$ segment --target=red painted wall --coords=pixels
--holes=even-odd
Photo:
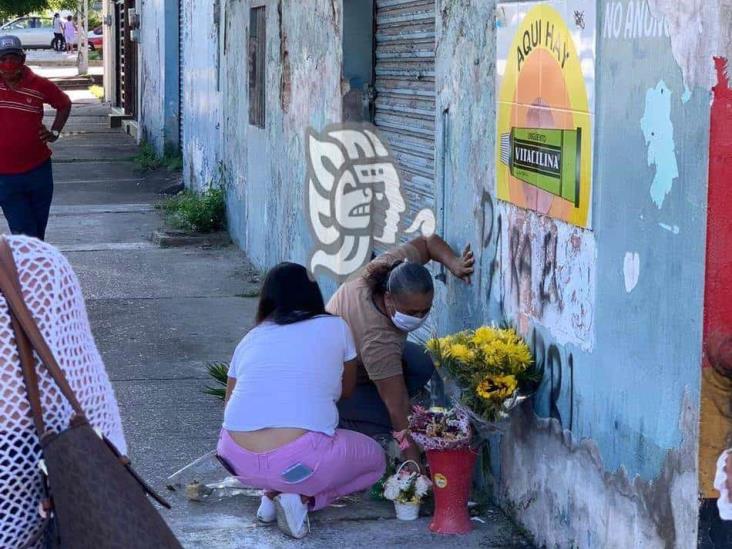
[[[704,353],[701,389],[700,446],[699,453],[699,479],[701,492],[708,498],[715,498],[719,496],[712,486],[718,457],[732,438],[732,91],[729,85],[727,61],[718,57],[715,62],[719,82],[713,89],[713,102],[711,112],[709,164],[707,235],[704,316]]]
[[[718,76],[718,84],[713,88],[714,96],[711,113],[708,198],[707,245],[704,328],[705,338],[717,339],[714,335],[732,336],[732,94],[727,73],[727,59],[716,58],[715,62]]]

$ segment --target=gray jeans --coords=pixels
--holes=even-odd
[[[338,404],[340,419],[339,427],[359,432],[371,436],[391,433],[393,429],[388,411],[380,396],[374,383],[368,382],[359,384],[350,398],[341,400]],[[435,369],[431,358],[425,351],[424,347],[412,342],[406,342],[402,359],[404,376],[409,396],[413,397],[435,376]]]

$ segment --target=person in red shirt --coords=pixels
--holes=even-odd
[[[69,97],[50,81],[35,74],[25,63],[25,55],[20,41],[16,36],[0,36],[0,204],[12,234],[23,234],[44,240],[53,193],[53,181],[50,150],[48,144],[57,140],[70,114],[71,104]],[[50,131],[43,123],[44,104],[50,104],[57,112]]]

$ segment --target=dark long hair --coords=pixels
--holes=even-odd
[[[290,324],[326,314],[323,297],[317,282],[311,278],[305,267],[299,264],[288,262],[282,262],[268,272],[262,287],[256,318],[256,324],[269,320],[281,325]]]
[[[405,261],[398,261],[391,263],[376,261],[367,266],[364,276],[371,293],[376,296],[382,295],[387,291],[393,294],[425,294],[431,292],[434,288],[431,275],[425,267],[419,264]]]

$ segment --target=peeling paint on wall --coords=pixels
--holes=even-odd
[[[655,88],[647,90],[645,100],[645,111],[640,123],[646,141],[648,165],[655,165],[655,175],[650,190],[650,194],[653,201],[659,209],[663,206],[664,200],[671,190],[674,180],[679,176],[671,117],[671,92],[664,81],[660,81]]]
[[[221,129],[222,99],[217,87],[220,56],[220,3],[207,0],[189,0],[182,3],[183,61],[185,68],[182,73],[183,129],[182,151],[184,160],[183,178],[187,186],[194,189],[201,189],[218,181],[222,139]]]
[[[555,420],[537,418],[529,408],[525,407],[513,416],[510,429],[501,443],[501,470],[498,492],[508,504],[508,511],[532,533],[538,545],[548,547],[603,548],[607,549],[695,547],[697,534],[697,512],[694,504],[697,492],[696,465],[698,409],[694,400],[685,397],[678,428],[684,434],[682,445],[676,450],[668,451],[660,475],[651,482],[630,477],[623,468],[613,473],[607,472],[595,443],[588,439],[578,440]]]
[[[680,233],[680,227],[677,225],[672,225],[664,223],[659,223],[659,226],[663,229],[676,235]]]
[[[164,28],[164,12],[162,0],[152,2],[148,1],[141,4],[141,39],[143,46],[140,61],[139,95],[140,103],[139,120],[142,128],[141,137],[156,149],[159,153],[163,153],[164,141],[164,100],[165,96],[163,92],[165,60],[165,52],[161,46],[161,33]]]
[[[698,87],[708,91],[714,84],[715,80],[713,56],[727,56],[732,58],[732,38],[728,21],[726,25],[721,15],[726,11],[728,18],[732,7],[730,0],[649,0],[650,9],[658,17],[664,17],[668,23],[672,50],[675,59],[682,72],[685,87],[691,91]]]
[[[497,210],[503,228],[500,245],[500,263],[495,272],[501,272],[500,283],[506,318],[515,319],[521,332],[527,335],[534,323],[542,324],[559,344],[571,344],[591,352],[594,343],[595,247],[593,233],[562,222],[500,202]]]
[[[626,252],[624,259],[624,265],[623,269],[625,282],[625,288],[627,293],[630,293],[634,290],[638,283],[640,272],[640,257],[638,253]]]

